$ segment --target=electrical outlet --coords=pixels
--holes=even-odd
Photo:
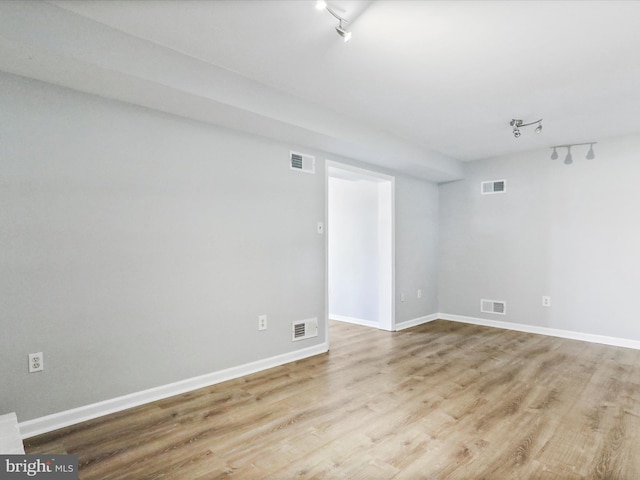
[[[400,296],[400,300],[401,302],[405,302],[406,298],[405,293],[401,293]]]
[[[317,224],[317,233],[319,234],[323,234],[324,232],[324,225],[322,221],[318,221]]]
[[[542,306],[546,307],[550,307],[551,303],[551,301],[550,296],[543,296],[542,299]]]
[[[266,330],[267,328],[267,315],[260,315],[258,318],[258,329],[261,330]]]
[[[43,355],[42,351],[37,353],[32,353],[28,355],[29,361],[29,373],[39,372],[44,370]]]
[[[422,298],[422,291],[423,290],[419,289],[417,291],[417,297],[418,299]]]

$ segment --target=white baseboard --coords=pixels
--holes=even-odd
[[[30,420],[19,423],[21,437],[24,439],[95,418],[212,385],[327,352],[329,345],[325,342],[318,345],[219,371],[96,403]],[[433,321],[439,319],[557,337],[603,344],[640,350],[640,341],[537,326],[536,326],[443,313],[437,313],[395,324],[395,330],[401,330]],[[351,318],[332,315],[331,318],[342,321],[341,318]],[[378,322],[371,322],[369,326],[379,328]]]
[[[436,320],[440,318],[438,313],[429,315],[425,316],[398,323],[397,322],[395,326],[395,330],[397,331],[405,329],[426,323]]]
[[[24,439],[123,410],[209,386],[302,359],[328,352],[328,346],[326,342],[321,344],[219,371],[126,395],[19,423],[21,437]]]
[[[472,324],[492,327],[529,333],[539,334],[558,337],[589,342],[640,350],[640,341],[636,340],[605,336],[580,332],[551,328],[493,320],[442,313],[438,313],[439,319]]]
[[[17,455],[24,455],[25,453],[15,412],[11,412],[11,413],[0,415],[0,454]]]
[[[361,319],[354,317],[330,314],[329,317],[330,320],[334,320],[349,323],[370,327],[376,328],[380,329],[380,323],[376,321]]]

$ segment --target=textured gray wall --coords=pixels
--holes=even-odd
[[[440,185],[440,238],[439,311],[446,313],[631,339],[640,339],[640,324],[637,320],[637,294],[640,283],[640,224],[638,213],[640,202],[640,135],[598,142],[595,160],[584,159],[588,146],[573,148],[574,164],[563,165],[565,151],[559,151],[559,160],[550,160],[551,149],[469,163],[466,167],[464,180]],[[507,316],[480,313],[480,298],[507,301]],[[480,181],[507,179],[507,193],[480,196]],[[543,308],[540,301],[543,295],[551,296],[551,308]]]

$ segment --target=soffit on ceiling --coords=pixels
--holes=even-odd
[[[337,23],[328,13],[314,10],[314,1],[97,1],[57,0],[50,3],[130,35],[215,66],[328,109],[371,128],[390,133],[417,146],[428,148],[460,160],[472,160],[564,143],[596,140],[603,137],[640,131],[640,62],[636,61],[639,51],[640,1],[564,1],[544,2],[522,1],[337,1],[328,3],[351,21],[352,41],[344,45],[333,29]],[[526,129],[520,139],[513,139],[508,122],[513,117],[527,120],[545,119],[541,136]]]

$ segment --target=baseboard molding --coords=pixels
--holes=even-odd
[[[354,317],[330,314],[328,319],[338,321],[376,328],[380,329],[380,323],[375,321],[361,319]]]
[[[628,348],[640,350],[640,341],[616,337],[612,337],[586,333],[559,329],[522,324],[463,316],[444,313],[438,313],[439,319],[504,329],[529,333],[539,334],[608,345]]]
[[[17,455],[24,455],[25,453],[15,412],[11,412],[11,413],[0,415],[0,454]]]
[[[313,356],[328,352],[328,343],[325,342],[321,344],[219,371],[126,395],[34,419],[19,423],[21,437],[24,439],[123,410],[216,384]]]
[[[396,323],[395,328],[396,331],[402,330],[416,326],[436,320],[440,318],[438,313],[425,316],[398,323]]]
[[[105,415],[202,388],[323,353],[328,352],[328,344],[325,342],[318,345],[204,375],[92,404],[30,420],[19,423],[21,438],[25,439]],[[395,329],[401,330],[433,321],[438,319],[551,336],[640,350],[640,341],[537,326],[536,326],[443,313],[437,313],[396,324]],[[334,319],[339,320],[350,317],[330,316]],[[379,327],[376,321],[367,326]]]

